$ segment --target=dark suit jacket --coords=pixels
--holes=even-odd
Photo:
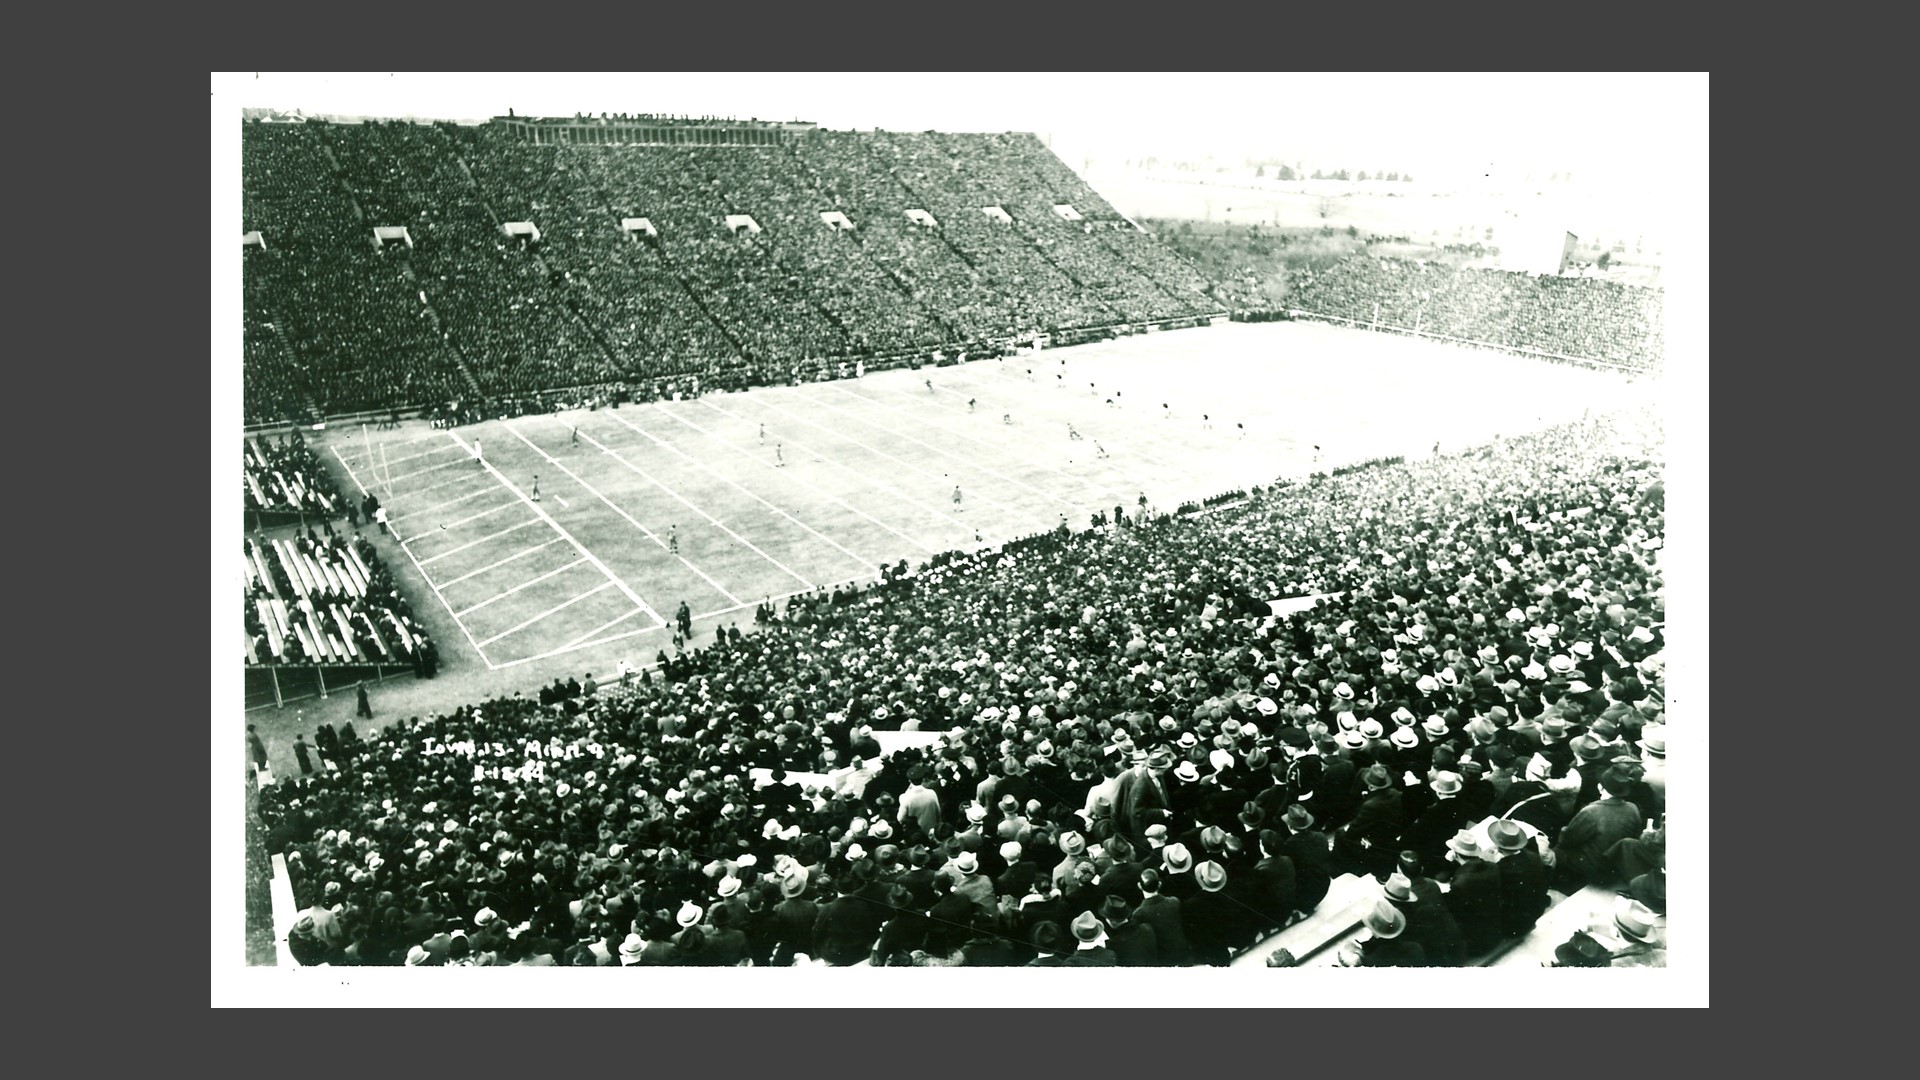
[[[1531,843],[1519,852],[1505,856],[1497,865],[1501,875],[1502,925],[1507,936],[1515,938],[1523,937],[1532,930],[1539,917],[1546,911],[1551,902],[1548,893],[1549,873],[1535,845]]]
[[[836,966],[847,966],[866,958],[877,935],[878,928],[873,907],[856,896],[844,895],[821,907],[815,923],[812,955],[817,959],[823,959]]]
[[[1443,864],[1449,842],[1469,821],[1469,807],[1461,798],[1437,799],[1401,833],[1399,850],[1412,850],[1420,856],[1423,867],[1437,867]]]
[[[1394,967],[1426,967],[1429,963],[1423,947],[1404,932],[1399,936],[1389,939],[1374,938],[1363,944],[1361,966],[1371,968]]]
[[[1179,899],[1163,895],[1143,899],[1132,915],[1132,922],[1154,928],[1159,961],[1162,966],[1185,966],[1189,960],[1190,948],[1185,932],[1182,903]]]
[[[1183,924],[1194,963],[1207,966],[1226,966],[1230,959],[1230,950],[1250,946],[1255,938],[1254,916],[1243,899],[1224,890],[1217,892],[1200,892],[1183,904]]]
[[[1138,847],[1145,845],[1144,831],[1149,825],[1169,822],[1171,815],[1163,784],[1157,784],[1149,774],[1142,770],[1130,769],[1120,776],[1112,802],[1115,827]]]
[[[1565,883],[1575,888],[1588,884],[1611,885],[1616,872],[1605,857],[1614,844],[1620,840],[1639,835],[1644,822],[1640,809],[1630,802],[1614,797],[1592,803],[1577,812],[1562,831],[1556,845],[1556,871],[1564,875]]]
[[[1331,875],[1331,859],[1328,835],[1313,829],[1292,836],[1283,844],[1282,852],[1293,861],[1296,878],[1294,905],[1296,910],[1307,912],[1314,910],[1325,897],[1330,887]]]
[[[1430,966],[1461,966],[1465,959],[1465,940],[1445,901],[1445,897],[1431,878],[1421,878],[1413,882],[1413,891],[1418,900],[1410,904],[1396,904],[1407,917],[1408,923],[1405,936],[1421,945]]]
[[[1472,958],[1491,949],[1503,940],[1502,888],[1498,866],[1476,859],[1457,868],[1446,896],[1447,906],[1464,938],[1468,957]]]
[[[1295,906],[1297,894],[1297,872],[1290,857],[1280,855],[1261,859],[1246,877],[1247,887],[1245,898],[1255,911],[1254,927],[1257,934],[1262,935],[1276,932],[1284,927]]]
[[[1131,920],[1119,926],[1111,929],[1108,936],[1108,945],[1117,959],[1120,967],[1146,967],[1161,966],[1156,932],[1153,926]]]
[[[1312,788],[1313,798],[1307,801],[1308,809],[1317,817],[1319,826],[1332,830],[1346,823],[1359,803],[1353,792],[1358,770],[1350,760],[1338,757],[1324,758],[1319,779]]]

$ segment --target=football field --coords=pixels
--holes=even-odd
[[[1171,510],[1185,500],[1376,457],[1462,447],[1539,428],[1647,391],[1618,375],[1314,323],[1269,323],[1158,333],[957,366],[872,373],[857,379],[502,420],[438,431],[419,421],[386,431],[335,429],[322,438],[352,492],[377,492],[400,543],[381,543],[402,586],[434,627],[450,669],[462,669],[461,652],[493,672],[567,655],[567,669],[609,671],[620,656],[641,663],[669,644],[676,608],[686,603],[698,631],[732,622],[749,625],[755,604],[844,583],[876,581],[882,563],[919,564],[939,551],[987,546],[1066,523],[1084,529],[1095,511]]]

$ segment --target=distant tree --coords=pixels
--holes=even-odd
[[[1358,233],[1357,226],[1349,225],[1347,229],[1347,235],[1351,238],[1357,238],[1359,234]]]
[[[1401,175],[1400,180],[1403,182],[1410,182],[1415,178],[1409,173]]]
[[[1336,171],[1333,178],[1342,181],[1347,181],[1351,179],[1349,171],[1344,169]]]
[[[1310,177],[1315,180],[1320,180],[1325,179],[1323,172],[1319,169],[1315,169]]]
[[[1597,261],[1598,268],[1604,271],[1610,267],[1611,261],[1611,252],[1603,251],[1600,255]]]
[[[1255,178],[1264,178],[1266,174],[1265,171],[1264,164],[1256,166]]]
[[[1397,171],[1388,173],[1385,179],[1390,182],[1398,182],[1400,179],[1400,175]]]
[[[1369,179],[1368,173],[1364,170],[1360,170],[1357,175],[1357,180],[1363,182]]]
[[[1294,170],[1283,163],[1279,169],[1278,178],[1284,181],[1292,181],[1298,179],[1298,177]]]

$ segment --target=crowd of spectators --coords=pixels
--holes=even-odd
[[[881,363],[909,355],[980,353],[1039,334],[1201,316],[1219,309],[1200,274],[1131,226],[1033,136],[804,132],[756,146],[535,146],[504,125],[369,124],[244,125],[245,227],[262,232],[266,249],[249,248],[245,329],[249,420],[396,406],[426,407],[463,397],[495,399],[587,384],[702,379],[710,386],[747,386],[814,377],[845,362]],[[406,227],[411,241],[372,242],[374,226]],[[502,224],[531,221],[540,238],[506,236]],[[655,232],[624,231],[625,218],[647,218]],[[829,227],[822,212],[844,213],[851,229]],[[761,231],[728,225],[728,215],[750,216]],[[908,209],[927,210],[938,225],[909,222]],[[1081,219],[1063,220],[1053,206],[1072,205]],[[985,206],[1001,206],[1012,220],[990,220]]]
[[[261,232],[266,247],[248,246],[243,253],[246,415],[249,423],[301,419],[309,406],[330,414],[401,404],[418,404],[455,397],[467,387],[433,313],[423,301],[400,242],[374,246],[372,226],[406,221],[369,221],[353,193],[342,184],[328,145],[304,126],[245,124],[242,141],[244,230]]]
[[[1541,275],[1486,269],[1453,269],[1433,263],[1354,256],[1319,274],[1307,274],[1287,297],[1290,309],[1393,331],[1444,336],[1527,353],[1594,361],[1631,368],[1654,368],[1664,356],[1663,291],[1590,278]]]
[[[317,455],[295,428],[280,437],[261,436],[247,439],[243,449],[243,479],[245,506],[249,512],[310,514],[322,519],[340,517],[346,513],[348,502]]]
[[[310,527],[285,536],[253,535],[244,539],[243,618],[246,662],[252,664],[410,665],[418,677],[432,677],[438,669],[438,653],[426,628],[420,624],[373,545],[356,531],[350,537],[335,532],[330,521],[323,519],[324,535]],[[361,508],[351,507],[356,519]]]
[[[1555,890],[1597,885],[1664,905],[1663,490],[1659,423],[1640,413],[1601,417],[1461,453],[1276,485],[1206,515],[1143,515],[934,560],[915,573],[758,612],[759,629],[556,699],[516,693],[384,728],[348,767],[275,785],[261,799],[273,850],[286,852],[300,917],[290,943],[302,963],[385,965],[1221,965],[1318,904],[1336,875],[1368,875],[1381,893],[1358,964],[1459,964],[1528,932]],[[875,732],[941,733],[885,755]],[[1622,925],[1656,939],[1647,908],[1630,907]],[[1269,600],[1308,596],[1312,608],[1276,617]]]

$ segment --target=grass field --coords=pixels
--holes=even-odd
[[[1142,495],[1159,510],[1226,490],[1385,455],[1417,455],[1529,431],[1650,390],[1615,375],[1411,339],[1307,323],[1265,323],[1154,333],[1025,356],[680,401],[500,420],[443,431],[415,422],[390,431],[331,430],[317,436],[349,492],[377,491],[400,540],[375,540],[442,648],[441,678],[389,680],[375,696],[381,721],[397,709],[420,713],[585,672],[607,676],[621,657],[643,666],[670,643],[675,609],[684,601],[694,616],[696,642],[728,622],[750,628],[754,604],[840,583],[875,581],[881,563],[918,563],[943,550],[989,545],[1123,506],[1132,515]],[[297,724],[337,723],[353,713],[351,693],[307,705]]]

